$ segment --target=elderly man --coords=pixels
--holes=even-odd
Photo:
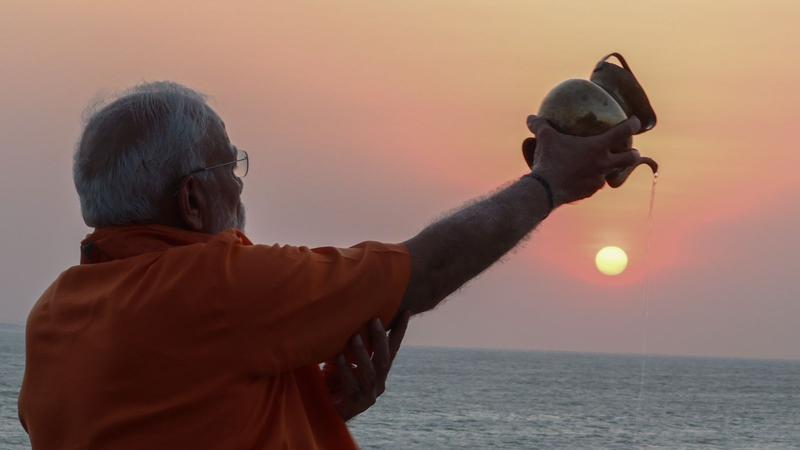
[[[64,271],[43,294],[30,313],[27,325],[27,364],[19,401],[20,418],[35,449],[172,449],[183,448],[256,449],[355,449],[344,421],[371,405],[380,393],[409,316],[431,310],[446,297],[502,257],[558,206],[588,197],[603,186],[608,173],[636,166],[645,159],[629,147],[630,137],[641,126],[635,117],[596,137],[580,138],[559,134],[542,119],[529,118],[529,126],[537,137],[533,170],[501,190],[434,223],[401,244],[366,242],[348,248],[253,245],[244,234],[244,210],[240,198],[249,162],[247,153],[231,145],[223,122],[197,92],[173,83],[150,83],[132,89],[89,116],[74,157],[74,179],[86,224],[96,229],[81,242],[81,263]],[[383,326],[394,328],[388,337]]]

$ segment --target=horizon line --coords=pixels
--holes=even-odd
[[[608,351],[596,351],[543,349],[512,347],[483,347],[452,345],[418,344],[410,344],[402,347],[409,348],[453,350],[490,351],[498,351],[528,353],[561,353],[591,355],[624,356],[629,357],[638,357],[644,359],[651,357],[675,358],[711,359],[734,360],[767,361],[780,362],[800,362],[800,356],[776,357],[748,356],[714,355],[702,354],[704,355],[688,354],[662,353],[643,353],[631,352],[631,353]],[[9,326],[13,327],[24,328],[26,324],[5,322],[0,322],[0,326]]]

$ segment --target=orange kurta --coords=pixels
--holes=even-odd
[[[409,279],[410,259],[404,246],[367,242],[348,249],[252,245],[242,233],[230,231],[211,236],[158,225],[100,229],[83,241],[83,264],[67,269],[44,293],[31,311],[27,325],[25,376],[20,395],[20,417],[29,434],[34,450],[85,449],[349,449],[356,448],[345,425],[333,407],[317,364],[340,353],[349,337],[372,318],[379,317],[388,324],[396,314]]]

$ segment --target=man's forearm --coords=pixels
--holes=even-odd
[[[497,261],[533,230],[549,212],[549,202],[544,187],[536,179],[526,176],[507,187],[486,198],[476,201],[426,228],[416,236],[405,243],[412,257],[412,274],[402,307],[415,314],[432,309],[446,297]]]

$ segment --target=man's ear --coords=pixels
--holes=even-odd
[[[205,225],[204,220],[204,213],[208,204],[206,196],[201,184],[191,175],[184,178],[181,183],[178,195],[178,202],[180,218],[187,228],[194,231],[203,231]]]

